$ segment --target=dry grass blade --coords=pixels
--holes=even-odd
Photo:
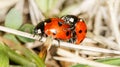
[[[75,56],[77,55],[71,53],[68,51],[66,51],[62,49],[58,49],[58,52],[57,53],[62,56],[65,56],[63,57],[54,57],[54,59],[59,60],[71,62],[80,63],[89,65],[93,67],[119,67],[117,66],[109,65],[96,62],[89,60],[86,59],[79,56]]]
[[[28,0],[29,2],[29,7],[30,15],[32,22],[33,25],[37,25],[39,21],[45,19],[45,17],[43,16],[41,11],[39,10],[37,5],[36,4],[34,0]]]
[[[24,4],[24,0],[19,0],[16,4],[15,9],[16,9],[21,12],[23,12]]]
[[[108,46],[108,47],[116,50],[120,50],[120,46],[116,43],[111,40],[101,36],[94,36],[94,38],[93,39],[98,42],[102,44],[103,45]]]
[[[69,43],[65,42],[61,42],[63,41],[59,42],[62,44],[59,46],[64,47],[66,47],[70,49],[79,50],[80,49],[93,51],[100,52],[107,53],[120,54],[120,51],[111,50],[107,49],[100,48],[87,46],[82,46],[81,44],[81,46]],[[37,36],[33,37],[33,35],[28,33],[23,32],[12,29],[1,26],[0,25],[0,30],[6,32],[18,35],[29,38],[39,40],[39,36]],[[58,41],[57,40],[53,40],[53,42],[57,47],[58,45]],[[44,41],[45,43],[46,38],[43,37],[41,41]]]
[[[108,5],[110,13],[111,21],[111,28],[115,37],[118,44],[120,45],[120,35],[119,31],[120,33],[119,28],[119,24],[117,18],[117,12],[115,11],[119,10],[115,8],[117,8],[120,7],[115,5],[119,4],[119,0],[113,1],[115,0],[110,0],[109,2],[108,0]],[[115,3],[115,4],[114,5],[114,3]]]
[[[19,1],[17,0],[1,0],[0,3],[0,9],[5,9],[13,5],[17,2]]]

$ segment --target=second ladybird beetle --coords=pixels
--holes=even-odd
[[[70,26],[70,28],[72,32],[72,36],[70,42],[77,44],[80,44],[84,39],[86,35],[87,29],[87,27],[84,20],[81,18],[76,17],[78,16],[70,15],[64,15],[66,16],[62,16],[61,19],[65,21],[65,23],[69,24]]]

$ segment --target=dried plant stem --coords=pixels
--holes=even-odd
[[[16,4],[15,9],[16,9],[20,12],[23,13],[24,4],[24,0],[19,0]]]
[[[94,30],[95,35],[100,35],[101,27],[102,29],[101,25],[102,27],[102,20],[101,22],[102,15],[101,17],[102,14],[100,8],[96,16],[95,21],[97,23],[93,24],[95,25]]]
[[[37,23],[37,21],[35,17],[34,12],[31,5],[29,3],[29,7],[30,17],[33,25],[36,25]]]
[[[17,0],[1,0],[0,3],[0,10],[3,9],[5,9],[12,6],[13,5],[17,2],[19,1]]]
[[[110,58],[112,57],[110,56],[106,56],[102,57],[92,57],[86,58],[91,60],[96,59],[101,59]],[[111,58],[120,58],[120,56],[115,56],[113,57]]]
[[[112,50],[100,48],[87,46],[77,45],[74,44],[61,41],[60,43],[60,47],[65,47],[71,49],[77,50],[81,49],[85,50],[92,51],[100,52],[107,53],[120,54],[120,51]],[[6,27],[0,26],[0,31],[2,31],[10,33],[17,35],[18,35],[29,38],[39,40],[39,36],[32,37],[34,36],[33,35],[28,33],[22,32],[17,30],[11,29]],[[57,40],[53,40],[53,45],[54,43],[57,47],[58,45],[58,41]],[[45,42],[46,38],[44,37],[40,40],[44,42]]]
[[[54,59],[59,60],[65,61],[78,63],[85,64],[89,65],[93,67],[116,67],[118,66],[109,65],[101,63],[96,62],[94,61],[88,60],[86,59],[71,53],[68,51],[66,51],[62,49],[58,49],[57,53],[62,56],[65,56],[63,57],[54,57]]]
[[[88,60],[85,59],[81,57],[77,58],[72,58],[60,57],[54,57],[54,59],[62,61],[72,62],[77,63],[89,65],[93,67],[117,67],[119,66],[114,66],[100,63]]]
[[[45,19],[45,18],[42,14],[42,13],[38,8],[34,0],[28,0],[29,2],[29,6],[30,14],[33,25],[37,25],[39,23],[37,22],[41,22],[39,21]]]
[[[117,7],[120,7],[115,5],[114,3],[117,2],[117,0],[115,1],[113,0],[108,1],[109,12],[110,11],[110,17],[111,17],[111,28],[115,37],[117,42],[119,44],[120,47],[120,33],[119,33],[120,32],[119,30],[119,24],[117,19],[117,13],[116,13],[116,10],[118,10],[118,9],[115,9],[115,7],[117,8]],[[118,1],[119,1],[119,0]],[[117,4],[118,4],[118,3]]]
[[[93,6],[95,6],[96,2],[96,0],[90,0],[92,1],[88,0],[84,0],[81,5],[80,3],[78,7],[76,7],[72,12],[71,10],[71,14],[76,15],[77,15],[83,12],[90,11]],[[87,4],[89,5],[86,5]],[[92,13],[92,12],[91,11],[91,13]]]
[[[98,42],[104,45],[109,47],[110,48],[117,50],[120,50],[120,46],[118,46],[118,44],[111,40],[101,36],[94,36],[94,38],[93,39]]]

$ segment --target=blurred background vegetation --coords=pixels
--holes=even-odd
[[[119,67],[120,65],[120,8],[120,0],[0,0],[0,67],[51,67]],[[92,49],[88,47],[94,47],[93,50],[95,51],[89,51],[82,49],[84,50],[77,50],[66,48],[57,47],[55,48],[59,50],[57,52],[53,49],[55,56],[47,54],[46,60],[42,60],[45,58],[40,58],[38,55],[39,51],[43,51],[40,48],[43,43],[43,42],[17,35],[20,33],[11,34],[10,32],[15,32],[12,29],[33,34],[33,30],[36,25],[41,21],[45,20],[47,18],[56,17],[60,17],[64,15],[69,15],[74,15],[79,17],[85,19],[88,31],[85,40],[79,45],[77,46],[87,46],[89,50],[90,49]],[[66,57],[61,57],[61,56],[65,56]],[[22,34],[20,35],[24,35],[26,34]],[[102,49],[98,48],[103,48],[103,51]],[[8,32],[4,31],[7,30]]]

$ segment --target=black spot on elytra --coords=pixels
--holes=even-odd
[[[87,30],[85,30],[85,33],[87,33]]]
[[[53,35],[56,35],[56,33],[53,33]]]
[[[70,36],[68,35],[70,34],[68,30],[66,33],[66,36]]]
[[[50,18],[48,19],[45,20],[46,23],[50,23],[52,21]]]
[[[82,30],[79,30],[79,33],[82,33]]]
[[[80,42],[81,43],[83,40],[80,41]]]
[[[62,26],[62,22],[58,22],[58,25],[61,26]]]

